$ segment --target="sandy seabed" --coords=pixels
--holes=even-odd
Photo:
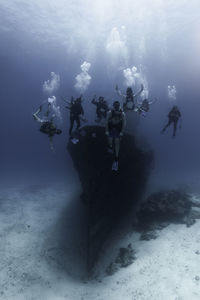
[[[109,245],[103,254],[104,258],[97,266],[97,278],[89,281],[84,276],[85,239],[84,216],[84,209],[79,199],[80,187],[77,183],[66,186],[62,184],[30,185],[1,189],[0,198],[0,235],[1,239],[0,248],[0,299],[39,300],[55,300],[59,299],[80,300],[182,300],[200,300],[200,219],[189,228],[181,224],[177,225],[172,224],[160,231],[157,239],[148,241],[141,241],[137,232],[131,232],[109,241]],[[105,276],[105,268],[114,258],[120,247],[126,247],[130,242],[136,253],[136,259],[133,264],[126,268],[122,268],[112,276]]]

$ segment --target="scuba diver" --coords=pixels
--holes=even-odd
[[[42,104],[39,108],[33,115],[34,120],[40,123],[41,123],[40,130],[43,133],[47,134],[49,138],[50,144],[50,148],[53,152],[54,151],[53,142],[53,138],[55,134],[59,134],[58,135],[62,133],[62,131],[61,129],[57,129],[54,123],[55,114],[54,116],[54,113],[50,119],[49,118],[51,104],[49,102],[48,104],[48,108],[46,113],[45,114],[43,119],[41,119],[38,115],[42,110]]]
[[[126,124],[126,118],[125,113],[121,110],[119,101],[114,101],[113,105],[113,109],[111,110],[107,113],[106,124],[106,132],[105,132],[108,137],[108,152],[113,153],[114,153],[114,160],[112,166],[112,170],[117,171],[118,171],[119,152],[120,148],[120,139],[123,135]],[[113,149],[113,141],[114,143],[114,152]]]
[[[139,96],[144,89],[144,87],[142,83],[141,85],[141,89],[135,94],[134,95],[131,87],[128,87],[126,90],[126,95],[122,94],[122,93],[119,89],[117,84],[116,86],[116,90],[118,95],[122,97],[124,102],[123,103],[123,109],[125,112],[128,111],[133,111],[135,107],[135,98]]]
[[[150,105],[156,102],[157,100],[157,99],[156,97],[154,101],[150,101],[147,99],[145,99],[140,103],[138,100],[137,103],[138,104],[140,105],[138,106],[134,109],[134,111],[139,113],[139,115],[143,115],[145,117],[147,112],[149,111],[150,107]]]
[[[65,100],[65,102],[69,105],[65,107],[70,110],[70,121],[69,136],[70,140],[75,144],[79,142],[80,141],[72,136],[72,132],[74,124],[75,121],[76,123],[76,130],[78,133],[81,123],[80,125],[80,120],[87,122],[86,121],[86,120],[82,118],[81,119],[81,115],[84,115],[84,111],[82,105],[82,95],[80,95],[80,97],[75,100],[74,99],[73,97],[72,97],[70,102],[69,102]]]
[[[96,98],[96,95],[95,95],[91,102],[92,104],[96,105],[96,113],[97,119],[95,121],[98,123],[102,121],[102,119],[105,119],[106,117],[107,111],[109,110],[107,102],[104,98],[105,97],[100,96],[98,99],[98,101],[94,98]]]
[[[169,113],[168,114],[168,122],[164,127],[161,132],[162,133],[164,133],[168,126],[170,126],[173,122],[173,133],[172,137],[175,137],[176,133],[177,124],[179,119],[181,119],[181,114],[177,106],[173,106]],[[180,127],[181,129],[181,125],[180,123]]]

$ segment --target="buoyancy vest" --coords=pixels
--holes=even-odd
[[[106,116],[106,112],[108,111],[108,107],[106,102],[102,102],[104,103],[98,103],[97,106],[97,113],[101,113],[102,115]]]
[[[168,117],[172,119],[173,120],[178,120],[181,115],[179,111],[177,110],[173,110],[169,112]]]
[[[124,109],[129,110],[133,110],[135,106],[134,99],[133,97],[126,97],[126,100],[123,105]]]
[[[109,120],[109,129],[111,129],[115,128],[119,130],[120,132],[122,128],[122,126],[123,116],[122,118],[123,111],[121,109],[118,111],[117,111],[113,109],[111,111],[111,116]]]
[[[41,125],[40,130],[42,132],[51,136],[53,136],[56,132],[56,128],[54,124],[52,122],[48,121],[46,122],[45,122]]]
[[[70,111],[72,115],[78,115],[82,114],[83,110],[82,107],[83,106],[79,103],[74,102],[71,106]]]

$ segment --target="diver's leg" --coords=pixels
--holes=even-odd
[[[101,118],[101,113],[97,108],[96,115],[96,120],[94,121],[99,122],[100,122]]]
[[[164,133],[168,126],[169,127],[171,124],[172,122],[169,118],[168,122],[164,127],[161,132],[162,133]]]
[[[115,160],[117,160],[118,162],[119,157],[120,143],[120,138],[115,138],[115,142],[114,140],[115,144]]]
[[[74,116],[73,120],[73,124],[75,120],[76,123],[76,127],[75,136],[77,136],[77,133],[79,133],[80,123],[80,116]],[[79,142],[79,139],[76,137],[73,137],[73,139],[71,135],[72,142],[75,144]]]
[[[169,125],[169,121],[164,127],[161,132],[163,132],[164,134],[164,132],[170,124]]]
[[[49,136],[50,145],[50,149],[53,151],[55,151],[53,144],[53,136]]]
[[[113,146],[113,138],[109,136],[108,139],[108,150],[107,150],[109,153],[113,153],[112,144]]]
[[[120,142],[120,138],[116,138],[114,139],[115,149],[115,158],[112,165],[112,170],[117,171],[118,171],[118,166],[119,156]]]
[[[173,136],[174,138],[176,134],[177,124],[178,120],[174,120],[173,125]]]
[[[102,112],[99,112],[98,117],[98,121],[97,119],[98,123],[102,123],[101,122],[103,118],[104,117]]]

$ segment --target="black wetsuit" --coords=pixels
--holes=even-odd
[[[97,118],[101,120],[102,118],[106,118],[107,111],[109,110],[108,107],[107,103],[104,99],[104,101],[95,101],[95,98],[94,100],[93,98],[92,103],[97,106],[96,111]]]
[[[75,102],[71,104],[70,111],[70,123],[69,134],[71,138],[71,136],[74,123],[74,121],[76,122],[77,126],[76,130],[77,129],[81,128],[80,127],[80,117],[81,113],[83,116],[84,112],[82,106],[80,102],[76,102],[75,100]]]
[[[177,125],[178,121],[181,116],[181,114],[179,110],[177,109],[173,109],[169,112],[168,117],[168,122],[164,127],[162,131],[163,132],[165,131],[167,127],[171,125],[173,122],[173,136],[177,135],[176,134]]]
[[[112,114],[108,122],[109,136],[113,138],[119,138],[121,130],[122,130],[123,123],[122,114],[122,110],[117,111],[113,109],[111,112]]]

